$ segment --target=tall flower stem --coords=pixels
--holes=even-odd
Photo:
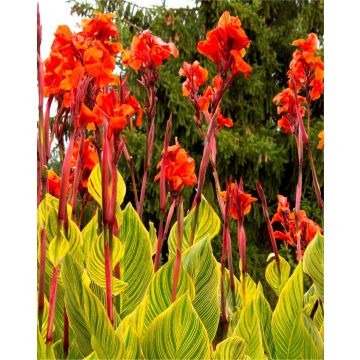
[[[53,273],[52,277],[50,294],[49,301],[49,308],[48,323],[46,341],[48,343],[52,343],[53,339],[53,331],[54,319],[55,311],[56,293],[57,289],[58,271],[58,266],[54,266]]]
[[[194,215],[192,222],[189,243],[190,246],[192,246],[194,239],[197,222],[198,220],[199,208],[202,196],[203,187],[204,185],[206,172],[208,165],[211,153],[211,146],[214,140],[211,139],[216,136],[215,135],[217,124],[217,114],[219,105],[221,101],[223,95],[226,90],[230,85],[234,77],[233,73],[224,81],[222,86],[216,94],[212,107],[211,114],[209,120],[209,125],[208,130],[205,137],[204,144],[203,154],[201,162],[199,171],[197,192],[194,201],[193,206],[195,206],[195,210]]]
[[[273,229],[269,216],[267,204],[265,195],[260,181],[256,180],[256,186],[258,194],[261,200],[262,206],[263,214],[265,218],[269,235],[269,236],[271,243],[275,256],[275,260],[277,264],[278,268],[278,270],[280,270],[279,268],[280,260],[276,242],[273,231]]]
[[[183,237],[183,222],[184,218],[183,207],[183,199],[181,195],[179,195],[177,201],[177,239],[176,256],[174,266],[173,275],[172,298],[172,302],[176,302],[177,287],[181,262],[182,243]]]
[[[127,162],[128,166],[131,176],[132,185],[134,194],[136,208],[140,207],[139,206],[139,202],[135,174],[133,162],[133,159],[128,150],[125,144],[124,147],[124,155]]]
[[[163,243],[163,224],[165,215],[166,205],[166,185],[165,172],[165,168],[167,153],[168,148],[170,140],[172,123],[172,115],[170,115],[167,124],[164,141],[164,145],[163,156],[161,160],[160,181],[160,218],[158,236],[157,244],[156,253],[154,261],[154,268],[155,272],[158,270],[161,251]]]
[[[112,231],[110,233],[110,208],[111,204],[109,184],[109,172],[111,171],[110,156],[111,156],[109,143],[107,136],[107,122],[104,120],[103,137],[103,146],[101,167],[102,185],[102,204],[103,226],[104,245],[105,269],[106,295],[107,309],[107,313],[111,323],[113,324],[114,319],[113,314],[112,283],[112,257],[111,253]]]
[[[242,298],[243,304],[244,307],[246,304],[246,238],[245,231],[243,225],[243,219],[239,219],[241,220],[238,220],[238,243],[239,251],[241,262],[241,269],[240,267],[241,275],[242,279],[241,280],[242,288],[243,300]]]
[[[170,226],[170,225],[173,215],[176,203],[176,201],[177,200],[173,199],[170,206],[168,213],[167,219],[165,224],[165,228],[164,230],[162,240],[166,239]]]
[[[41,228],[40,241],[41,241],[40,246],[40,254],[39,275],[38,297],[38,315],[39,325],[41,329],[42,323],[42,319],[44,307],[44,299],[45,277],[45,272],[46,250],[46,230],[44,227],[42,230]]]
[[[147,177],[148,175],[148,170],[151,164],[152,148],[153,148],[155,128],[155,120],[156,98],[156,94],[157,90],[156,86],[153,84],[148,86],[144,85],[147,90],[149,107],[146,112],[148,121],[147,133],[146,154],[145,159],[143,176],[140,196],[139,205],[137,212],[140,218],[142,218],[143,206],[145,197]],[[147,83],[147,79],[143,79],[145,85]]]
[[[313,185],[315,192],[319,208],[322,210],[324,206],[320,188],[313,159],[309,140],[306,144],[308,153],[308,156],[310,163],[312,175]],[[308,126],[309,128],[310,120],[310,101],[311,100],[307,99],[307,110],[308,122]]]
[[[76,222],[76,211],[77,195],[80,178],[82,170],[82,157],[84,144],[85,136],[85,132],[82,128],[82,130],[80,130],[80,139],[79,150],[76,165],[73,184],[72,195],[70,201],[70,203],[72,207],[72,220]]]

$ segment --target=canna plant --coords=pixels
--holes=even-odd
[[[178,54],[174,44],[167,43],[147,30],[135,36],[129,50],[123,49],[113,20],[115,15],[95,12],[92,19],[83,19],[80,32],[74,33],[66,25],[58,26],[49,57],[43,63],[40,54],[41,32],[40,15],[38,10],[38,55],[39,116],[38,127],[38,316],[37,333],[38,359],[323,359],[324,305],[323,260],[324,245],[323,230],[300,210],[298,191],[295,211],[291,211],[286,197],[278,195],[279,206],[271,221],[262,184],[256,184],[274,253],[269,255],[265,276],[277,299],[274,309],[269,305],[260,282],[256,283],[246,271],[246,251],[245,218],[257,199],[244,191],[243,181],[227,181],[226,190],[221,193],[216,161],[216,133],[233,126],[233,121],[220,113],[222,96],[239,72],[249,76],[251,68],[243,59],[250,42],[242,28],[240,20],[225,11],[215,28],[198,45],[198,51],[215,63],[218,73],[201,94],[199,89],[207,81],[208,71],[196,61],[184,64],[178,75],[186,77],[182,90],[195,109],[195,121],[204,140],[203,155],[197,176],[195,162],[175,137],[175,144],[171,146],[172,115],[168,120],[162,153],[155,179],[160,185],[160,216],[158,232],[152,222],[147,229],[141,218],[145,197],[146,185],[154,140],[158,70],[165,59]],[[144,171],[138,199],[131,158],[122,131],[128,126],[134,131],[141,126],[143,111],[147,117]],[[302,97],[295,92],[303,87],[300,76],[285,94],[292,108],[286,107],[287,119],[290,115],[295,127],[293,131],[300,144],[305,133],[300,125]],[[117,56],[126,65],[139,72],[147,96],[143,108],[127,89],[128,73],[114,74]],[[221,218],[202,193],[209,161],[212,167]],[[124,204],[126,185],[118,169],[119,158],[123,155],[128,163],[136,204]],[[311,65],[304,81],[308,106],[322,91],[319,74],[311,79]],[[232,219],[237,221],[240,277],[235,276],[229,227]],[[289,262],[279,255],[276,240],[298,247],[296,268],[292,270]],[[58,141],[61,175],[47,166],[54,137]],[[193,204],[185,216],[182,190],[197,186]],[[212,247],[220,231],[223,218],[221,260],[215,258]],[[50,105],[56,101],[59,110],[51,123],[49,114]],[[161,254],[165,241],[169,253],[162,259]],[[311,286],[305,288],[304,276],[308,276]],[[304,42],[295,43],[306,53]],[[47,98],[45,115],[43,111],[43,97]],[[176,207],[176,222],[171,222]],[[282,231],[272,229],[278,223]]]

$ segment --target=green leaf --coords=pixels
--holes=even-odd
[[[141,350],[141,342],[139,337],[131,320],[128,317],[127,320],[122,321],[119,327],[116,331],[119,335],[120,333],[126,349],[126,359],[141,359],[143,358]]]
[[[69,243],[64,234],[62,230],[59,236],[55,236],[51,241],[48,248],[48,258],[53,266],[56,267],[59,265],[68,252],[69,250]]]
[[[216,260],[213,255],[211,245],[209,238],[204,239],[199,241],[182,254],[182,265],[191,277],[195,285],[195,297],[192,302],[195,309],[206,329],[208,333],[209,339],[211,342],[214,338],[217,331],[220,313],[219,298],[220,297],[219,290],[220,275]]]
[[[250,301],[246,303],[248,304],[242,309],[239,321],[237,326],[234,331],[234,335],[242,337],[248,345],[248,354],[251,358],[256,359],[264,359],[265,357],[264,350],[262,344],[262,334],[259,319],[255,307],[254,302],[254,298]]]
[[[155,255],[156,251],[157,243],[157,232],[152,221],[149,221],[149,233],[152,249],[152,255]]]
[[[37,359],[51,360],[55,360],[56,358],[53,349],[51,345],[46,345],[43,337],[39,330],[39,326],[37,329]]]
[[[131,320],[138,335],[142,336],[146,331],[153,319],[169,307],[172,303],[171,299],[172,295],[174,260],[170,260],[156,272],[152,279],[144,299],[137,307],[132,314],[128,315],[123,321],[127,321]],[[191,299],[195,298],[195,286],[189,274],[184,270],[183,266],[180,266],[179,276],[177,288],[177,298],[188,292]]]
[[[96,210],[95,214],[90,221],[86,225],[81,232],[81,233],[83,240],[83,251],[85,259],[87,259],[89,255],[89,254],[94,241],[95,242],[98,236],[98,211]]]
[[[279,264],[279,268],[274,258],[266,267],[265,276],[266,280],[278,296],[283,288],[289,277],[291,268],[287,261],[283,257],[279,256],[280,261]],[[279,270],[280,267],[280,272]]]
[[[319,296],[322,301],[324,301],[324,238],[318,231],[313,240],[309,244],[306,249],[304,254],[303,265],[304,272],[310,276],[313,281],[314,285]]]
[[[309,289],[304,295],[304,306],[303,308],[306,314],[310,315],[318,299],[318,295],[316,290],[314,284],[312,284]]]
[[[303,304],[303,280],[302,263],[299,263],[294,272],[285,285],[279,296],[278,302],[273,314],[271,327],[277,358],[282,359],[296,359],[301,358],[303,343],[303,332],[301,329],[302,325],[301,320],[301,316]]]
[[[99,163],[93,169],[89,177],[88,184],[88,190],[91,196],[95,199],[98,204],[102,207],[102,184],[101,169]],[[117,208],[121,205],[124,199],[126,192],[126,186],[124,181],[122,177],[118,171],[117,172]]]
[[[92,280],[99,286],[105,289],[106,288],[105,273],[105,266],[104,243],[104,237],[102,232],[99,237],[94,237],[93,242],[86,264],[86,268],[89,275]],[[120,241],[117,237],[113,236],[112,245],[113,245],[112,254],[112,270],[115,266],[120,260],[124,254],[124,247]],[[125,282],[119,279],[112,275],[112,294],[117,295],[123,292],[127,286]]]
[[[323,326],[324,322],[324,312],[322,306],[319,304],[315,312],[313,319],[314,324],[315,324],[319,331],[320,331],[322,326]]]
[[[324,359],[324,346],[323,339],[320,334],[316,326],[308,315],[303,312],[302,315],[302,319],[304,326],[306,330],[306,335],[304,336],[304,340],[303,353],[302,358],[307,359]]]
[[[220,219],[219,217],[207,201],[203,195],[200,205],[198,217],[198,221],[194,237],[194,244],[199,241],[207,237],[211,240],[219,233],[220,227]],[[182,245],[182,252],[189,248],[189,241],[195,208],[193,208],[190,212],[184,219],[184,233]],[[177,235],[176,236],[177,228],[177,223],[175,223],[171,229],[168,240],[169,252],[169,257],[172,258],[175,256],[176,251]]]
[[[123,223],[119,230],[119,237],[124,247],[124,255],[120,262],[120,266],[121,280],[129,284],[121,298],[121,316],[124,317],[131,313],[144,297],[149,284],[154,272],[153,269],[151,244],[149,235],[136,212],[130,202],[123,212]]]
[[[88,355],[94,350],[98,358],[115,359],[120,359],[124,357],[125,353],[125,349],[120,338],[115,332],[111,324],[106,311],[100,300],[94,295],[90,289],[82,283],[82,274],[79,266],[69,254],[63,261],[61,273],[65,287],[66,301],[70,327],[74,331],[79,349],[84,357]]]
[[[155,319],[151,324],[144,338],[142,347],[145,358],[150,359],[206,359],[210,358],[209,342],[206,330],[195,310],[192,305],[189,295],[186,294],[181,297]]]
[[[271,329],[272,311],[270,306],[267,300],[264,295],[261,283],[259,281],[255,300],[255,305],[256,311],[258,315],[262,336],[264,347],[267,354],[270,358],[275,358],[275,349],[272,336]]]
[[[214,353],[214,360],[232,360],[236,359],[241,360],[250,359],[247,354],[248,352],[248,347],[244,339],[238,336],[232,336],[217,344],[216,349]]]

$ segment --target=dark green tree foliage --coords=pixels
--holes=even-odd
[[[322,44],[323,34],[323,0],[315,1],[221,1],[199,0],[195,8],[168,9],[162,6],[146,8],[121,0],[96,1],[96,8],[103,12],[113,12],[117,14],[117,22],[121,41],[124,47],[129,47],[133,34],[148,28],[165,41],[174,41],[179,51],[179,58],[169,58],[161,68],[158,94],[155,143],[147,191],[149,201],[145,202],[144,213],[145,222],[158,219],[159,203],[158,184],[152,184],[162,148],[166,122],[171,112],[173,116],[172,140],[176,136],[181,144],[195,159],[198,170],[202,154],[203,144],[198,130],[193,121],[193,111],[188,99],[181,96],[181,82],[178,73],[183,61],[192,62],[197,60],[209,70],[209,84],[216,71],[214,65],[195,50],[198,41],[205,38],[206,32],[215,27],[220,16],[226,10],[238,18],[252,43],[244,59],[254,68],[248,80],[241,75],[237,77],[222,101],[222,114],[233,119],[235,124],[232,129],[225,129],[217,135],[217,161],[220,180],[224,189],[226,179],[243,177],[246,191],[257,197],[255,179],[261,180],[266,194],[271,215],[276,211],[277,201],[276,194],[285,195],[294,204],[298,170],[296,145],[293,138],[278,131],[276,108],[271,99],[288,85],[286,75],[294,48],[290,45],[293,40],[304,37],[311,32],[316,32]],[[260,203],[254,203],[252,211],[244,221],[248,242],[248,272],[256,279],[261,279],[264,265],[267,255],[271,249]],[[323,97],[313,105],[311,123],[310,138],[320,183],[323,188],[323,153],[316,149],[318,132],[323,128]],[[127,145],[134,159],[138,184],[142,174],[146,136],[144,126],[131,133],[127,130]],[[310,167],[304,150],[304,178],[302,207],[313,220],[321,222],[312,183]],[[212,175],[209,168],[204,194],[218,210]],[[75,0],[71,0],[73,11],[82,16],[91,16],[93,9],[91,5]],[[129,86],[137,98],[143,99],[144,91],[136,81],[137,74],[130,69]],[[123,158],[119,167],[128,184],[127,200],[133,200],[131,181]],[[235,224],[232,233],[235,263],[239,263]],[[213,245],[216,256],[220,259],[221,243],[220,237]],[[188,190],[185,194],[185,209],[189,206],[194,193]]]

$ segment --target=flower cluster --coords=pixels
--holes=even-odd
[[[226,74],[230,68],[233,74],[244,73],[247,77],[253,68],[242,59],[246,53],[245,48],[249,48],[250,41],[241,26],[241,22],[238,17],[230,16],[229,12],[225,11],[219,19],[217,27],[207,33],[206,40],[200,41],[197,46],[197,50],[202,54],[207,57],[216,65],[219,72]]]
[[[286,197],[278,194],[278,206],[276,214],[273,217],[271,223],[280,223],[284,231],[274,231],[274,238],[286,241],[287,244],[296,246],[298,237],[299,237],[301,246],[302,253],[306,249],[307,245],[312,241],[315,236],[317,232],[323,232],[323,229],[318,226],[313,220],[309,219],[304,211],[300,209],[298,216],[298,222],[296,225],[296,217],[294,212],[290,211],[289,204]]]
[[[61,179],[60,178],[53,170],[48,170],[47,174],[48,178],[48,190],[49,194],[57,198],[59,198],[60,194]]]
[[[290,69],[288,75],[289,77],[294,76],[298,92],[299,91],[303,90],[311,100],[315,100],[319,98],[323,92],[324,88],[323,82],[324,78],[324,64],[320,57],[315,55],[318,50],[318,39],[315,33],[310,33],[307,39],[299,39],[292,42],[292,45],[299,47],[300,49],[295,50],[292,56],[292,60],[290,64]]]
[[[151,30],[145,30],[139,35],[135,35],[132,40],[131,49],[123,52],[122,59],[123,64],[137,70],[141,69],[146,70],[155,68],[161,65],[163,61],[167,59],[172,55],[177,58],[178,54],[178,50],[172,42],[166,43],[159,37],[152,35]]]
[[[44,62],[45,67],[44,78],[44,96],[55,95],[61,102],[64,107],[69,107],[72,88],[76,91],[80,78],[84,76],[91,78],[97,87],[104,87],[110,84],[118,84],[118,77],[112,73],[115,67],[116,56],[122,49],[121,43],[112,39],[118,40],[119,38],[116,26],[111,20],[116,16],[113,14],[105,14],[95,11],[95,19],[82,19],[82,29],[79,33],[74,33],[65,25],[60,25],[55,32],[55,38],[52,44],[50,56]]]
[[[277,106],[277,114],[282,116],[278,121],[278,128],[282,128],[285,133],[291,132],[295,134],[298,128],[298,123],[296,109],[296,102],[294,93],[291,88],[286,88],[280,93],[275,96],[273,100]],[[306,110],[304,106],[300,105],[305,102],[305,98],[301,96],[297,96],[297,101],[299,108],[301,116],[304,116]]]
[[[233,218],[241,222],[246,214],[247,215],[251,210],[251,204],[257,200],[256,198],[251,196],[251,194],[248,194],[243,191],[243,187],[241,181],[239,184],[236,182],[229,184],[228,191],[224,191],[220,192],[220,195],[224,202],[225,202],[228,196],[230,197],[230,213]]]
[[[191,187],[197,183],[197,178],[195,172],[195,162],[181,146],[176,140],[176,144],[168,147],[166,153],[162,153],[162,158],[158,165],[157,164],[157,169],[160,169],[162,161],[165,159],[165,178],[169,185],[171,193],[174,195],[179,194],[185,185],[189,186]],[[156,182],[160,177],[160,173],[156,175],[155,180]]]
[[[98,154],[93,138],[89,137],[84,141],[82,153],[81,180],[79,184],[79,189],[80,193],[87,188],[88,179],[94,167],[99,163],[99,159]],[[80,148],[80,139],[78,139],[75,144],[73,151],[71,165],[73,169],[76,166],[79,154]],[[71,183],[73,180],[73,176],[69,179]],[[71,175],[74,175],[74,171],[73,173]]]

